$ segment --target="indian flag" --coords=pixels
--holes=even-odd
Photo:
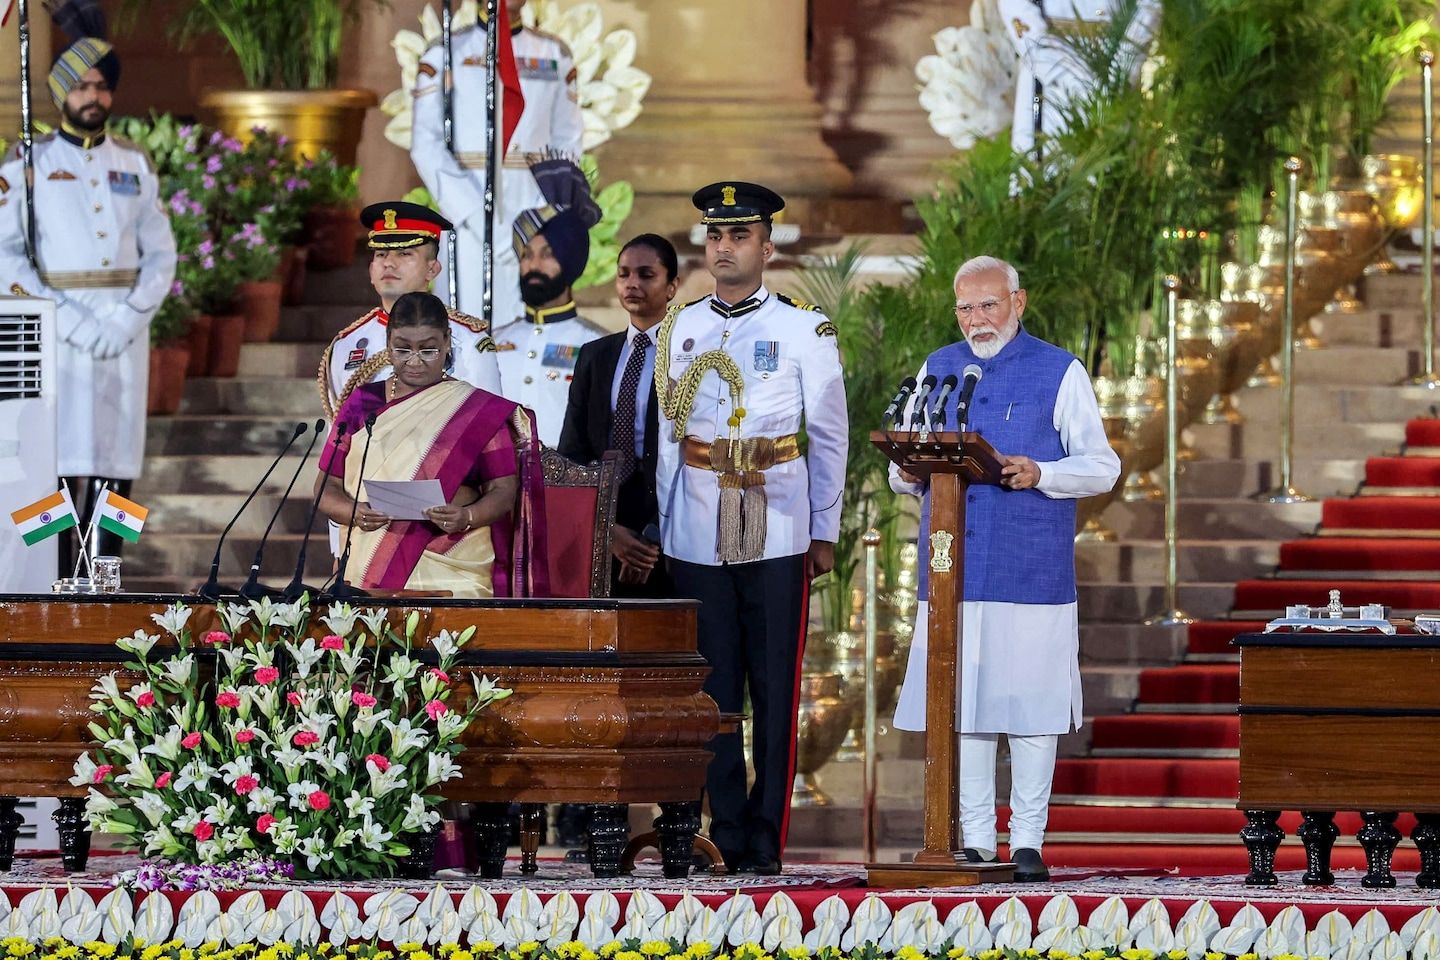
[[[10,514],[27,546],[36,544],[65,530],[76,527],[78,523],[74,507],[67,492],[62,490]]]
[[[121,496],[113,491],[107,491],[97,506],[97,515],[95,521],[100,529],[110,532],[129,542],[137,542],[148,514],[148,510],[140,505]]]

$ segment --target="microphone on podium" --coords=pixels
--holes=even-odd
[[[216,600],[223,594],[235,592],[224,588],[217,584],[223,544],[230,531],[268,479],[293,444],[308,428],[308,424],[303,422],[297,424],[292,434],[272,463],[246,498],[237,512],[225,527],[217,543],[208,578],[195,592],[198,597],[209,600]]]
[[[340,598],[369,596],[368,592],[347,583],[345,577],[349,559],[355,519],[363,489],[364,472],[373,432],[376,415],[372,413],[366,418],[365,425],[366,438],[357,479],[356,494],[347,523],[345,542],[332,579],[332,584],[325,593],[326,598]]]
[[[943,430],[946,422],[946,414],[945,405],[949,395],[954,389],[958,381],[954,374],[950,374],[942,381],[940,391],[932,408],[931,427],[932,432],[938,432]]]
[[[927,413],[926,406],[929,395],[936,386],[936,378],[933,374],[926,376],[920,385],[916,398],[910,426],[911,431],[924,430],[927,419]]]
[[[281,595],[286,602],[294,602],[307,593],[313,596],[318,595],[320,589],[304,585],[303,580],[307,557],[308,543],[321,498],[324,492],[325,484],[323,480],[318,485],[305,520],[304,533],[298,555],[293,577]],[[337,421],[335,425],[335,437],[337,445],[345,435],[348,428],[346,423]]]
[[[314,421],[312,437],[265,529],[254,555],[248,577],[239,590],[239,596],[248,599],[259,599],[263,597],[276,597],[280,595],[280,591],[258,584],[258,578],[263,562],[264,549],[273,528],[316,443],[323,435],[325,422],[322,418]]]
[[[968,425],[970,407],[976,387],[983,376],[983,370],[979,365],[973,363],[966,366],[963,371],[964,378],[959,398],[957,402],[957,422],[962,433]]]
[[[898,391],[882,415],[881,428],[885,429],[893,423],[895,429],[899,429],[902,425],[904,407],[909,397],[916,387],[916,381],[914,377],[907,377],[901,384]]]

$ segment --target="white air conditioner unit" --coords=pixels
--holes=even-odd
[[[48,299],[0,297],[0,593],[48,593],[57,572],[57,537],[26,547],[8,514],[58,490],[56,429],[57,378],[54,303]]]

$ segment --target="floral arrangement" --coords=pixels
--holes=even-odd
[[[936,133],[950,141],[957,149],[969,149],[977,139],[994,136],[1010,126],[1015,100],[1015,78],[1018,60],[1013,46],[1006,34],[996,0],[972,0],[968,26],[944,28],[933,36],[937,52],[922,58],[916,65],[916,75],[921,85],[919,99]]]
[[[525,26],[558,36],[571,49],[577,72],[577,84],[584,128],[582,148],[589,152],[609,140],[614,132],[631,124],[640,114],[652,77],[633,65],[637,42],[634,32],[623,28],[606,33],[599,4],[586,1],[564,10],[556,0],[534,0],[521,12]],[[384,130],[387,140],[408,151],[413,123],[411,97],[422,56],[441,39],[441,22],[435,9],[427,4],[420,13],[420,32],[400,30],[392,41],[401,73],[401,86],[384,97],[380,109],[392,118]],[[473,26],[479,17],[477,0],[463,0],[456,9],[451,27],[457,31]]]
[[[118,672],[102,677],[91,694],[97,749],[78,758],[71,784],[90,787],[87,813],[92,829],[127,836],[147,853],[188,864],[216,864],[249,853],[294,860],[297,874],[310,877],[373,877],[393,873],[397,859],[412,853],[407,840],[438,825],[439,785],[459,776],[460,737],[481,708],[510,694],[487,680],[475,679],[474,696],[463,711],[450,706],[455,658],[475,629],[430,637],[430,655],[415,650],[418,614],[412,614],[398,633],[382,609],[358,610],[344,604],[331,605],[321,621],[328,632],[318,641],[311,635],[308,598],[292,604],[222,604],[216,609],[223,628],[192,637],[189,608],[179,604],[153,618],[172,646],[156,649],[162,636],[140,631],[115,643],[135,659],[124,664],[135,680],[123,691]]]

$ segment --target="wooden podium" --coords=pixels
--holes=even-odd
[[[957,687],[959,681],[961,633],[958,614],[963,596],[965,517],[965,490],[972,484],[999,485],[1003,465],[996,450],[977,433],[940,432],[932,433],[873,431],[870,441],[896,465],[930,483],[928,627],[924,796],[924,845],[911,863],[867,864],[868,885],[893,888],[955,886],[1012,881],[1015,869],[1012,863],[973,864],[965,862],[959,843],[958,814],[958,738],[955,731]]]

